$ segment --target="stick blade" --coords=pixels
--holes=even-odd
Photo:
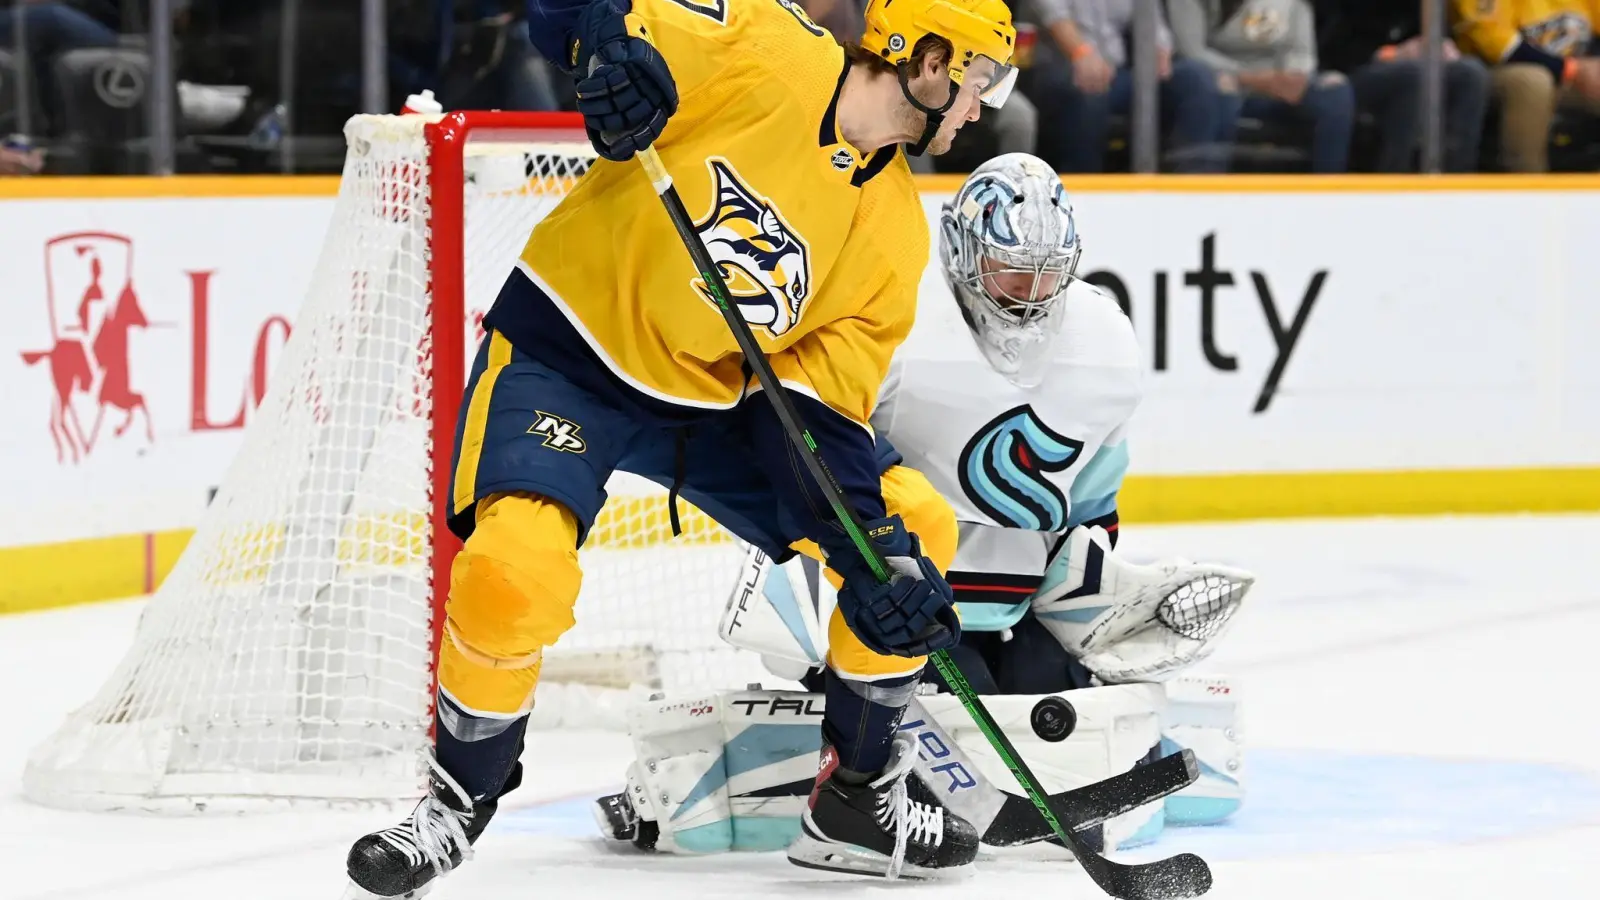
[[[1179,752],[1089,785],[1051,798],[1052,810],[1078,825],[1097,824],[1150,802],[1164,798],[1194,783],[1199,777],[1198,763],[1191,749],[1185,748]]]
[[[1048,802],[1063,826],[1086,834],[1095,826],[1145,804],[1159,800],[1194,783],[1200,773],[1191,749],[1182,751],[1089,785],[1048,796]],[[1007,792],[1003,805],[981,839],[992,846],[1014,846],[1053,838],[1053,831],[1027,798]]]
[[[1183,853],[1154,863],[1132,866],[1118,866],[1108,884],[1103,885],[1111,896],[1126,900],[1180,900],[1202,896],[1212,888],[1213,874],[1205,860],[1192,853]]]

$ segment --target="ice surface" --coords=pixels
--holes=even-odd
[[[1215,898],[1286,900],[1422,898],[1575,900],[1600,896],[1591,868],[1600,846],[1600,703],[1600,588],[1590,567],[1600,545],[1600,516],[1345,521],[1127,528],[1122,551],[1141,558],[1170,553],[1252,567],[1262,580],[1226,645],[1206,666],[1243,680],[1250,782],[1248,800],[1234,823],[1213,829],[1169,830],[1143,857],[1195,849],[1215,865]],[[0,757],[0,898],[7,900],[233,898],[336,898],[343,887],[343,854],[356,836],[399,818],[394,810],[290,812],[243,818],[162,818],[53,811],[23,802],[17,784],[27,752],[99,685],[129,640],[139,605],[136,601],[0,618],[0,679],[10,700]],[[526,782],[479,845],[477,859],[434,891],[437,900],[515,898],[875,898],[897,890],[928,897],[1091,898],[1102,896],[1073,865],[1035,852],[982,859],[973,880],[958,885],[888,885],[794,868],[778,854],[668,860],[608,852],[592,837],[586,799],[619,784],[628,749],[616,734],[540,734],[528,747]]]

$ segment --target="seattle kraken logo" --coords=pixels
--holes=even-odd
[[[803,238],[785,221],[775,206],[743,184],[732,166],[720,158],[709,159],[716,200],[711,210],[695,227],[720,270],[735,305],[749,324],[763,328],[774,338],[790,330],[799,319],[811,286],[809,249]],[[710,304],[717,305],[711,291],[698,276],[691,283]]]
[[[1045,426],[1031,407],[1025,404],[1004,412],[981,429],[962,450],[958,465],[958,476],[965,492],[975,505],[1003,526],[1038,531],[1061,531],[1068,523],[1069,502],[1045,474],[1064,470],[1072,465],[1083,447],[1083,442],[1060,436]]]

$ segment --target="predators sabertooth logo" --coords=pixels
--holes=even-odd
[[[537,419],[526,433],[543,437],[543,446],[560,451],[575,453],[583,453],[586,448],[586,442],[578,436],[581,426],[565,418],[536,410]]]
[[[696,223],[696,229],[725,281],[732,300],[750,326],[762,328],[775,338],[789,331],[798,321],[812,284],[808,243],[788,224],[774,205],[745,185],[731,165],[721,158],[713,158],[707,161],[711,170],[715,200],[709,213]],[[710,305],[718,306],[705,280],[696,277],[690,283]]]

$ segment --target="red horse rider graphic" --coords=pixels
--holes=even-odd
[[[132,424],[135,411],[144,412],[146,441],[153,441],[153,428],[144,396],[132,388],[130,378],[129,331],[149,326],[132,281],[132,242],[126,236],[97,232],[81,232],[58,237],[46,243],[46,275],[50,324],[55,343],[49,350],[22,353],[23,361],[30,365],[46,361],[55,390],[50,413],[50,430],[61,463],[70,455],[74,464],[92,451],[109,407],[125,414],[113,433],[120,438]],[[93,426],[85,433],[75,403],[80,396],[85,406],[91,398],[96,407]],[[108,297],[106,283],[118,286],[114,300]]]

